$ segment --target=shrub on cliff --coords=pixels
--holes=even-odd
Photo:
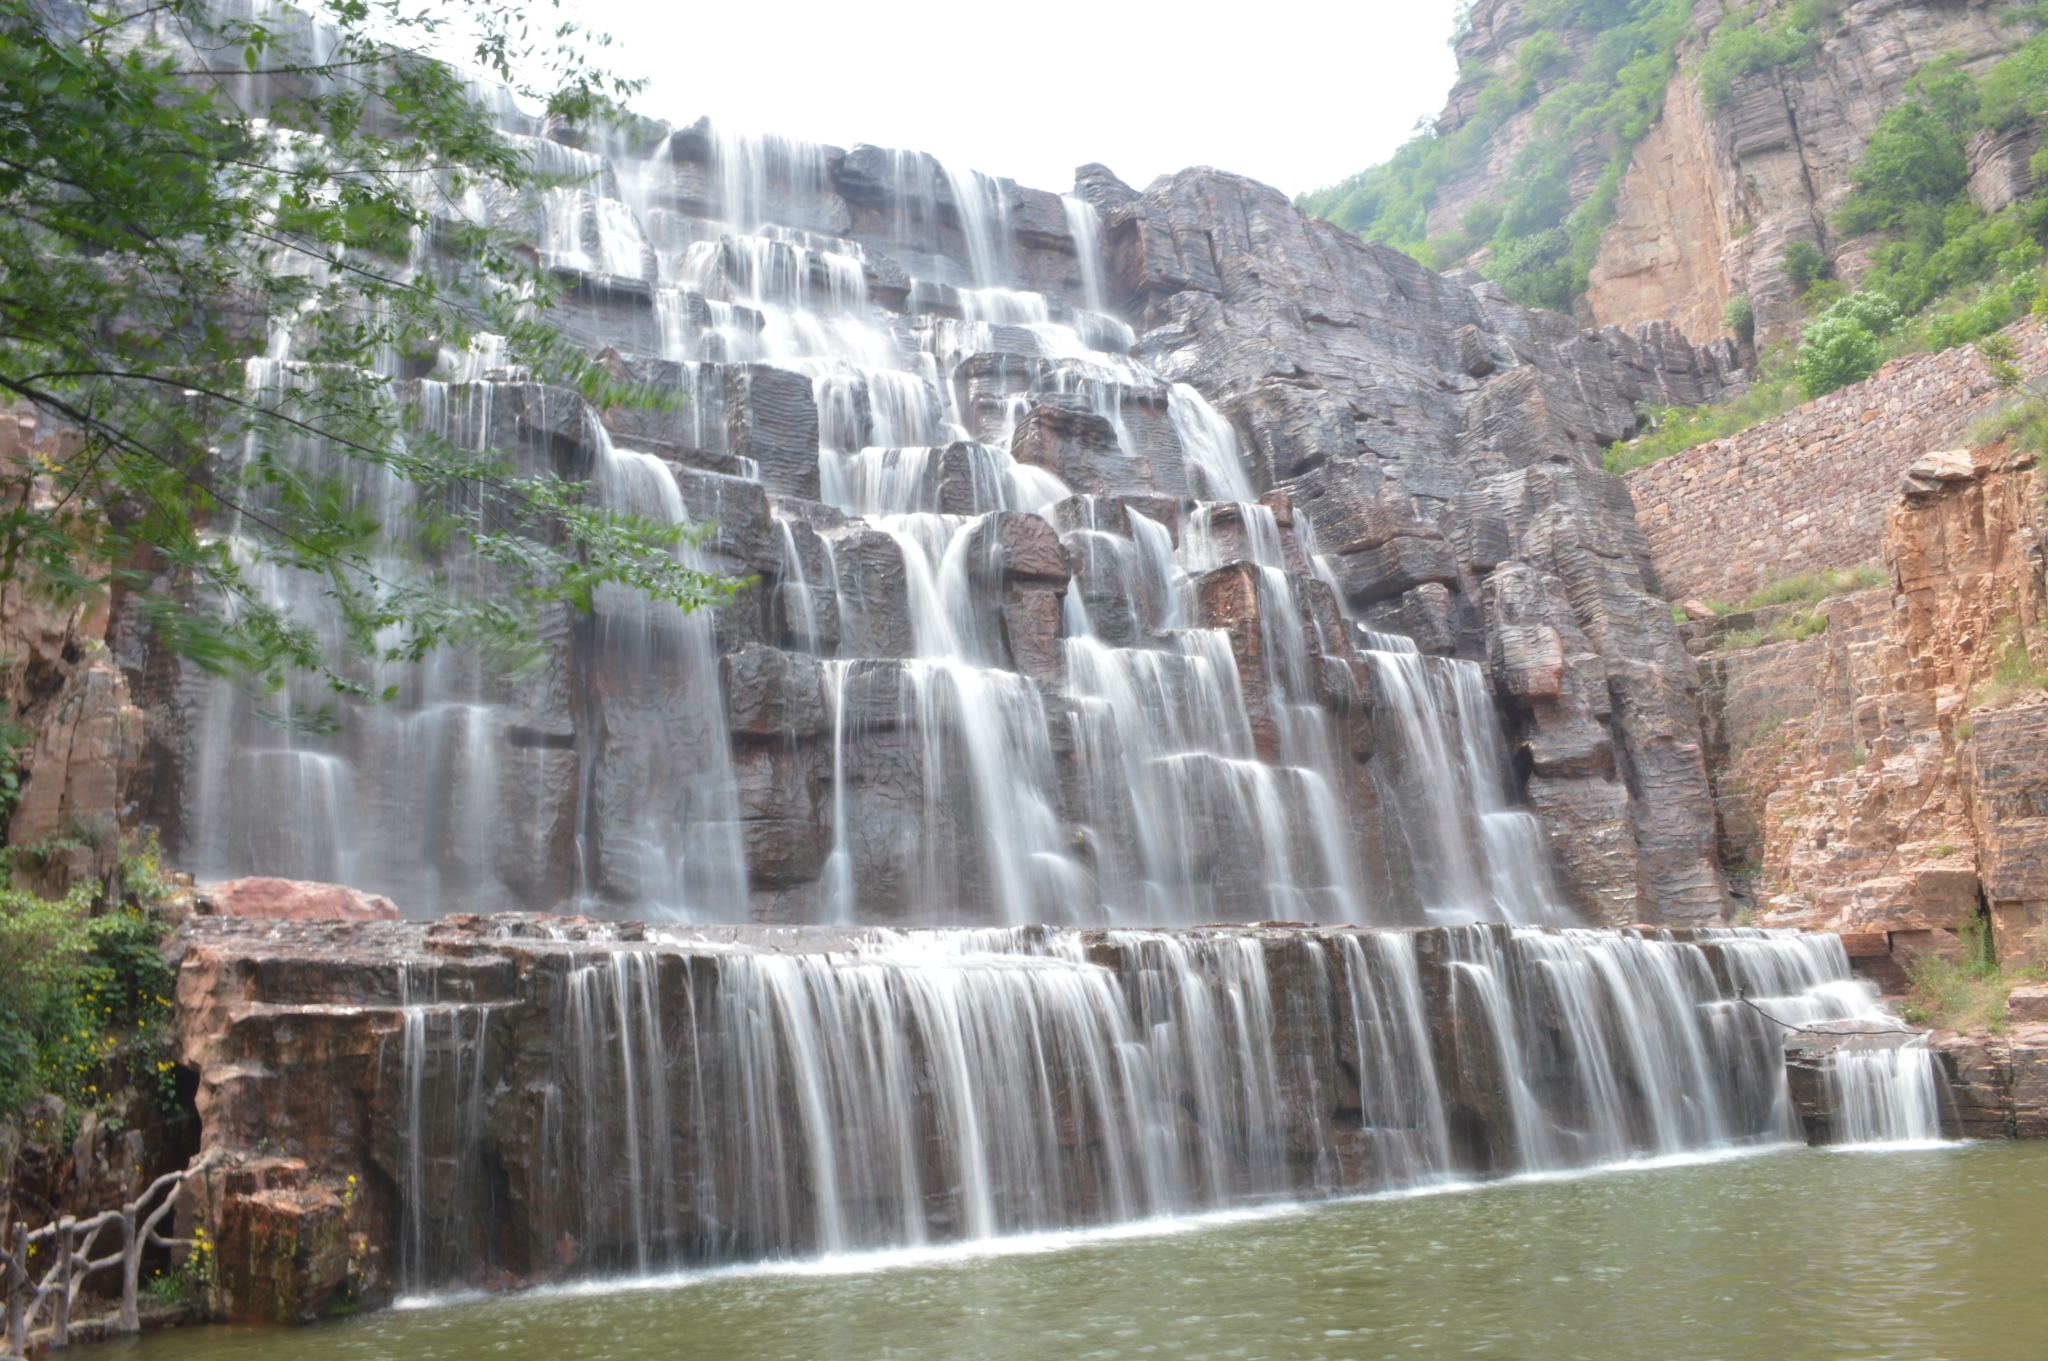
[[[1827,28],[1833,24],[1835,5],[1829,0],[1796,0],[1782,13],[1766,20],[1756,7],[1724,11],[1693,74],[1704,104],[1710,114],[1724,109],[1733,102],[1735,83],[1744,77],[1770,69],[1803,65],[1819,50]]]
[[[683,567],[674,550],[686,529],[592,508],[579,485],[547,475],[518,475],[500,454],[458,446],[415,417],[396,378],[486,344],[499,362],[598,396],[628,398],[540,315],[557,285],[491,222],[562,181],[542,173],[531,145],[506,136],[468,75],[413,50],[466,24],[478,66],[504,81],[537,70],[549,88],[520,86],[553,116],[576,121],[611,116],[625,88],[590,65],[578,27],[535,22],[516,4],[477,0],[441,7],[335,0],[316,31],[305,14],[278,7],[212,9],[200,0],[0,0],[0,395],[25,400],[76,439],[71,451],[0,471],[0,579],[75,590],[103,587],[111,574],[82,564],[117,564],[163,640],[203,664],[274,692],[292,669],[319,674],[339,694],[372,699],[368,666],[460,642],[500,654],[532,655],[535,612],[553,600],[587,608],[597,584],[617,581],[688,608],[721,597],[722,584]],[[261,586],[265,577],[309,578],[341,614],[341,637],[323,637]],[[395,531],[358,488],[378,479],[405,515]]]
[[[1886,358],[1883,336],[1898,319],[1898,308],[1887,298],[1874,292],[1857,292],[1843,297],[1808,323],[1803,329],[1795,367],[1802,395],[1809,400],[1870,376]]]

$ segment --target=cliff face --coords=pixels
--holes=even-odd
[[[1917,952],[1960,953],[1960,928],[1988,912],[1995,948],[2007,963],[2036,963],[2048,956],[2048,708],[2038,683],[1998,679],[2031,672],[2043,602],[2041,475],[1999,446],[1916,459],[1887,512],[1883,557],[1894,584],[1822,603],[1827,628],[1815,638],[1720,651],[1731,628],[1771,624],[1772,618],[1731,616],[1685,627],[1702,655],[1708,700],[1708,747],[1721,808],[1725,856],[1754,865],[1762,923],[1837,931],[1880,982],[1902,987],[1901,963]]]
[[[1948,53],[1959,54],[1964,69],[1979,74],[2021,42],[2029,30],[2000,21],[2014,5],[1866,0],[1841,7],[1817,54],[1803,66],[1765,70],[1738,80],[1730,106],[1710,115],[1703,106],[1688,61],[1667,90],[1663,119],[1638,146],[1618,199],[1616,221],[1603,238],[1585,301],[1600,322],[1665,318],[1698,339],[1721,333],[1721,308],[1731,295],[1747,293],[1755,309],[1757,344],[1765,345],[1789,333],[1800,314],[1781,261],[1785,246],[1794,239],[1814,241],[1852,281],[1873,240],[1842,238],[1830,225],[1870,134],[1921,65]],[[1699,45],[1710,40],[1720,7],[1705,3],[1694,10]],[[1762,0],[1767,12],[1784,7]]]
[[[1578,906],[1600,921],[1711,921],[1724,903],[1711,858],[1712,820],[1697,743],[1696,677],[1671,625],[1624,482],[1602,470],[1600,448],[1634,426],[1632,402],[1705,399],[1739,377],[1730,346],[1695,351],[1670,329],[1583,331],[1558,315],[1521,308],[1472,274],[1437,275],[1394,251],[1304,217],[1277,192],[1239,177],[1199,168],[1163,180],[1109,212],[1111,278],[1141,331],[1140,353],[1165,376],[1196,383],[1249,438],[1257,486],[1281,491],[1311,517],[1342,588],[1369,627],[1413,634],[1428,649],[1482,658],[1517,723],[1516,746],[1530,807],[1544,818]]]
[[[1701,932],[1519,933],[1489,925],[1384,933],[1277,926],[1161,932],[873,933],[830,928],[667,928],[505,915],[424,924],[191,921],[183,930],[179,1031],[216,1169],[187,1192],[186,1209],[218,1228],[221,1306],[231,1317],[312,1318],[398,1290],[494,1286],[1092,1225],[1264,1200],[1295,1200],[1597,1164],[1651,1149],[1717,1148],[1792,1137],[1778,1031],[1729,998],[1846,974],[1833,940]]]
[[[2030,29],[2002,22],[2016,7],[2010,3],[1873,0],[1841,5],[1810,60],[1741,77],[1726,108],[1709,111],[1694,81],[1698,64],[1724,14],[1716,0],[1696,3],[1657,122],[1636,146],[1620,185],[1615,219],[1602,236],[1583,303],[1585,316],[1599,324],[1668,320],[1695,341],[1723,334],[1722,311],[1730,296],[1748,293],[1754,305],[1759,346],[1786,336],[1800,314],[1780,260],[1787,242],[1812,240],[1852,280],[1873,241],[1842,239],[1829,224],[1871,132],[1914,74],[1931,59],[1955,52],[1968,72],[1980,73],[2023,42]],[[1472,117],[1480,89],[1479,70],[1507,78],[1534,30],[1525,0],[1481,0],[1457,49],[1462,69],[1473,75],[1453,90],[1437,126],[1447,132]],[[1524,109],[1501,124],[1482,162],[1439,186],[1428,213],[1431,237],[1453,232],[1473,205],[1503,198],[1517,155],[1537,133],[1534,109]],[[1973,192],[1986,204],[2008,202],[2038,135],[2018,134],[1972,146]],[[1615,148],[1611,135],[1602,133],[1575,146],[1568,188],[1574,208],[1591,196]],[[1752,0],[1762,25],[1783,14],[1790,0]],[[1568,29],[1557,34],[1568,51],[1583,51],[1593,36]]]
[[[547,666],[510,678],[424,673],[389,706],[350,711],[339,734],[292,745],[208,677],[135,658],[147,703],[172,711],[143,812],[200,876],[338,880],[390,897],[408,915],[513,907],[773,923],[1429,921],[1445,858],[1409,839],[1400,804],[1451,803],[1454,846],[1483,845],[1482,799],[1535,814],[1560,872],[1546,903],[1600,923],[1708,924],[1724,916],[1691,661],[1680,645],[1623,482],[1602,470],[1601,447],[1632,430],[1640,403],[1703,403],[1743,378],[1732,344],[1693,346],[1668,326],[1590,331],[1311,220],[1269,186],[1201,167],[1135,189],[1085,166],[1070,197],[944,169],[912,152],[738,140],[702,123],[604,152],[534,143],[592,173],[588,188],[549,197],[525,229],[568,289],[550,320],[620,374],[676,397],[664,411],[603,410],[500,370],[412,389],[448,434],[592,485],[619,507],[716,523],[701,562],[748,582],[732,604],[677,622],[600,601],[592,618],[550,618]],[[1513,779],[1403,764],[1396,663],[1355,631],[1357,625],[1483,669],[1509,728]]]
[[[117,864],[121,821],[128,814],[127,789],[142,750],[146,716],[131,701],[126,677],[108,652],[109,611],[103,595],[76,600],[56,598],[24,571],[0,585],[0,713],[33,738],[19,754],[19,796],[6,827],[5,844],[18,852],[13,873],[18,884],[56,896],[75,883],[112,874]],[[73,446],[59,434],[39,429],[35,413],[14,406],[0,412],[0,472],[10,479],[9,494],[47,501],[51,494],[34,476],[37,459],[67,457]]]

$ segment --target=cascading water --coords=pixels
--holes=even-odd
[[[409,389],[436,433],[475,446],[566,430],[602,503],[663,519],[717,519],[714,547],[746,539],[768,486],[766,573],[772,642],[825,660],[834,711],[819,757],[818,847],[799,895],[809,919],[1162,924],[1225,920],[1557,920],[1541,829],[1509,805],[1497,723],[1474,666],[1356,648],[1283,513],[1258,500],[1234,428],[1190,385],[1164,382],[1127,355],[1130,331],[1107,315],[1096,209],[1077,198],[1050,201],[1077,254],[1065,295],[1022,289],[1011,184],[904,152],[867,155],[889,214],[846,222],[829,149],[698,125],[649,160],[525,139],[562,185],[535,205],[543,261],[609,298],[645,289],[640,322],[574,294],[560,306],[572,333],[638,326],[650,353],[634,371],[677,389],[685,405],[651,444],[471,351]],[[421,912],[518,904],[652,918],[737,921],[748,915],[755,786],[733,771],[716,660],[753,626],[645,608],[607,589],[590,620],[561,619],[545,676],[501,679],[467,658],[389,668],[399,703],[351,713],[340,738],[275,738],[224,685],[208,684],[196,727],[189,853],[208,878],[255,871],[351,880]],[[750,426],[760,365],[808,383],[817,448],[768,452]],[[1361,772],[1331,705],[1369,702],[1350,670],[1384,675],[1377,753]],[[862,850],[884,784],[893,779],[911,844]],[[1018,514],[1059,541],[1024,567]],[[280,580],[279,596],[318,617],[315,589]],[[883,301],[893,251],[909,270],[900,304]],[[669,165],[702,166],[687,192]]]
[[[539,1277],[909,1247],[1281,1202],[1777,1146],[1798,1138],[1773,1014],[1862,1028],[1881,1016],[1833,939],[1778,932],[1655,933],[1472,926],[1420,930],[975,930],[704,936],[654,930],[627,942],[590,925],[543,942],[522,922],[488,949],[519,953],[527,1001],[403,1007],[403,1052],[385,1059],[404,1112],[402,1199],[432,1193],[429,1217],[406,1211],[414,1284],[446,1285],[501,1269]],[[1914,1078],[1903,1064],[1895,1084],[1868,1083],[1848,1138],[1892,1139],[1918,1097],[1890,1095]],[[465,1216],[512,1216],[492,1234]]]

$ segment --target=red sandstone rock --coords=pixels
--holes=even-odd
[[[397,921],[401,915],[392,900],[341,885],[263,877],[250,877],[209,885],[200,891],[201,913],[226,917],[304,921]]]
[[[2048,985],[2036,984],[2016,987],[2010,993],[2007,1004],[2007,1020],[2016,1023],[2048,1023]]]

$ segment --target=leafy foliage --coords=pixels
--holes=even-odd
[[[1899,318],[1898,308],[1889,298],[1878,292],[1861,291],[1843,296],[1807,324],[1803,331],[1795,365],[1802,396],[1811,399],[1867,377],[1887,358],[1882,339]]]
[[[1733,103],[1735,83],[1744,77],[1775,68],[1797,68],[1812,59],[1835,16],[1831,0],[1795,0],[1785,11],[1767,20],[1758,8],[1725,9],[1695,70],[1695,80],[1708,113],[1719,112]]]
[[[90,917],[94,887],[86,884],[57,902],[10,889],[0,890],[0,1112],[11,1111],[37,1092],[56,1092],[73,1105],[93,1106],[119,1076],[109,1070],[123,1056],[149,1063],[165,1033],[174,974],[161,953],[162,926],[144,909],[127,909]]]
[[[1684,0],[1538,0],[1522,16],[1533,28],[1507,71],[1462,71],[1460,80],[1477,85],[1472,114],[1461,126],[1443,133],[1426,129],[1396,151],[1387,162],[1298,200],[1300,206],[1372,240],[1384,241],[1438,268],[1447,268],[1485,246],[1493,255],[1481,268],[1519,302],[1567,310],[1583,290],[1601,232],[1612,219],[1619,183],[1635,144],[1657,118],[1691,12]],[[1511,118],[1529,110],[1535,134],[1509,167],[1502,199],[1470,208],[1457,231],[1430,238],[1427,227],[1428,206],[1441,186],[1481,165],[1492,151],[1494,136]],[[1608,161],[1591,195],[1573,209],[1569,185],[1580,145],[1599,145]]]
[[[1723,325],[1735,333],[1746,344],[1752,342],[1754,334],[1755,316],[1753,304],[1747,293],[1733,295],[1723,307]]]
[[[508,136],[468,76],[416,50],[470,31],[476,65],[562,120],[617,120],[631,86],[609,79],[587,59],[597,42],[574,24],[544,25],[508,0],[408,7],[407,0],[333,0],[319,18],[260,6],[244,19],[193,0],[100,0],[75,9],[49,0],[0,0],[0,388],[76,434],[75,449],[12,473],[0,521],[0,577],[78,592],[122,574],[142,592],[159,636],[203,665],[274,692],[292,671],[316,673],[339,695],[374,700],[364,662],[415,659],[442,645],[471,645],[508,661],[531,656],[534,612],[552,601],[587,609],[596,585],[617,582],[689,609],[724,598],[731,586],[687,568],[676,553],[689,528],[596,508],[582,485],[454,441],[421,422],[398,378],[409,366],[490,348],[507,367],[607,402],[651,399],[617,385],[545,324],[553,280],[494,225],[563,181],[542,173],[531,142]],[[335,606],[338,638],[279,606],[261,583],[275,573],[303,573]]]

